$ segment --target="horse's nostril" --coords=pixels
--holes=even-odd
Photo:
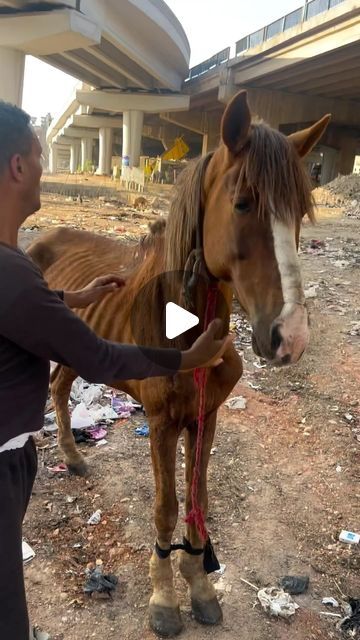
[[[279,325],[274,325],[271,330],[271,348],[274,354],[275,353],[276,353],[281,344],[282,340],[282,337],[280,333]]]
[[[291,360],[291,355],[289,354],[286,355],[281,358],[281,361],[284,366],[285,365],[290,364]]]

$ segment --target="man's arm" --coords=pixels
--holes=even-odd
[[[123,379],[141,379],[158,376],[173,375],[179,370],[188,370],[200,366],[216,364],[228,344],[226,339],[215,340],[215,334],[220,328],[216,323],[196,341],[191,349],[181,352],[175,349],[157,349],[114,343],[100,338],[77,316],[65,305],[55,293],[50,291],[42,277],[27,258],[23,258],[24,262],[18,259],[8,271],[8,282],[1,287],[2,303],[0,310],[0,334],[17,344],[24,349],[44,359],[54,361],[72,368],[81,376],[89,381],[107,383]],[[11,289],[11,282],[15,283]]]
[[[93,279],[87,286],[80,290],[76,291],[64,291],[62,298],[67,306],[71,308],[83,308],[95,302],[99,301],[106,295],[125,285],[125,280],[114,273]],[[60,291],[55,293],[60,294]]]

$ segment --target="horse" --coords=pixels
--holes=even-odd
[[[30,246],[28,253],[42,270],[49,286],[55,289],[79,289],[93,278],[111,272],[127,273],[124,288],[105,297],[101,302],[76,312],[98,335],[113,341],[161,346],[170,346],[163,332],[164,308],[169,300],[195,312],[201,323],[175,340],[178,347],[187,349],[202,330],[210,291],[218,291],[212,315],[223,319],[222,336],[229,332],[229,314],[234,294],[253,327],[253,352],[277,365],[296,363],[308,345],[309,325],[297,253],[301,222],[305,214],[314,219],[310,180],[301,160],[320,139],[330,119],[328,114],[311,126],[286,137],[260,120],[252,120],[245,90],[240,91],[225,108],[221,124],[221,142],[215,151],[188,164],[179,177],[166,222],[159,222],[139,245],[129,246],[116,240],[82,231],[62,228],[51,231]],[[110,386],[128,393],[144,406],[150,428],[151,455],[156,487],[155,506],[156,545],[150,560],[150,574],[153,590],[149,605],[150,626],[160,636],[175,636],[183,627],[173,577],[170,552],[178,548],[180,572],[188,583],[193,614],[200,623],[212,625],[222,622],[222,611],[208,573],[216,564],[209,540],[204,541],[194,521],[187,521],[184,545],[171,545],[178,516],[178,503],[175,484],[175,462],[178,437],[184,431],[186,470],[186,511],[191,510],[198,427],[199,390],[192,372],[183,372],[170,377],[140,380],[114,381]],[[242,360],[231,343],[218,366],[206,370],[206,389],[202,447],[198,470],[198,502],[206,517],[208,507],[207,468],[216,426],[217,411],[242,375]],[[82,475],[85,471],[85,461],[75,445],[70,426],[68,399],[77,372],[58,365],[50,381],[59,429],[59,443],[70,471]],[[139,300],[139,291],[147,292]]]

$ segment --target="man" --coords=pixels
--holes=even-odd
[[[28,640],[30,632],[25,598],[22,557],[22,522],[29,501],[37,467],[36,451],[32,435],[42,427],[44,408],[48,391],[50,359],[69,366],[91,381],[110,382],[115,379],[139,379],[164,375],[172,375],[181,370],[190,370],[199,366],[212,366],[218,363],[229,342],[229,338],[216,341],[214,336],[219,327],[219,321],[214,321],[189,350],[181,352],[174,349],[150,349],[112,343],[97,337],[68,307],[84,306],[99,300],[110,291],[125,283],[115,275],[99,278],[79,292],[53,292],[49,290],[38,269],[18,247],[18,231],[25,219],[40,208],[41,146],[29,124],[30,118],[24,111],[0,101],[0,564],[1,570],[0,593],[0,640]]]

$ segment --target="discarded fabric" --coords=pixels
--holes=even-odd
[[[263,608],[271,615],[276,617],[289,618],[295,614],[295,612],[299,607],[292,599],[290,595],[281,589],[274,587],[270,587],[259,590],[257,596]]]
[[[110,574],[103,574],[103,565],[101,561],[97,561],[95,568],[91,569],[86,569],[87,580],[84,587],[84,592],[90,595],[95,592],[100,593],[106,593],[111,597],[111,592],[115,589],[118,582],[118,578],[114,575]]]
[[[342,631],[347,632],[348,636],[353,638],[360,637],[357,635],[357,631],[360,631],[360,600],[351,598],[349,600],[349,604],[351,608],[351,614],[339,622],[339,627]]]
[[[280,585],[284,591],[292,595],[301,594],[305,592],[308,588],[309,584],[309,576],[285,576],[280,580]]]
[[[139,436],[148,437],[149,435],[149,427],[146,423],[140,427],[135,428],[134,433]]]

